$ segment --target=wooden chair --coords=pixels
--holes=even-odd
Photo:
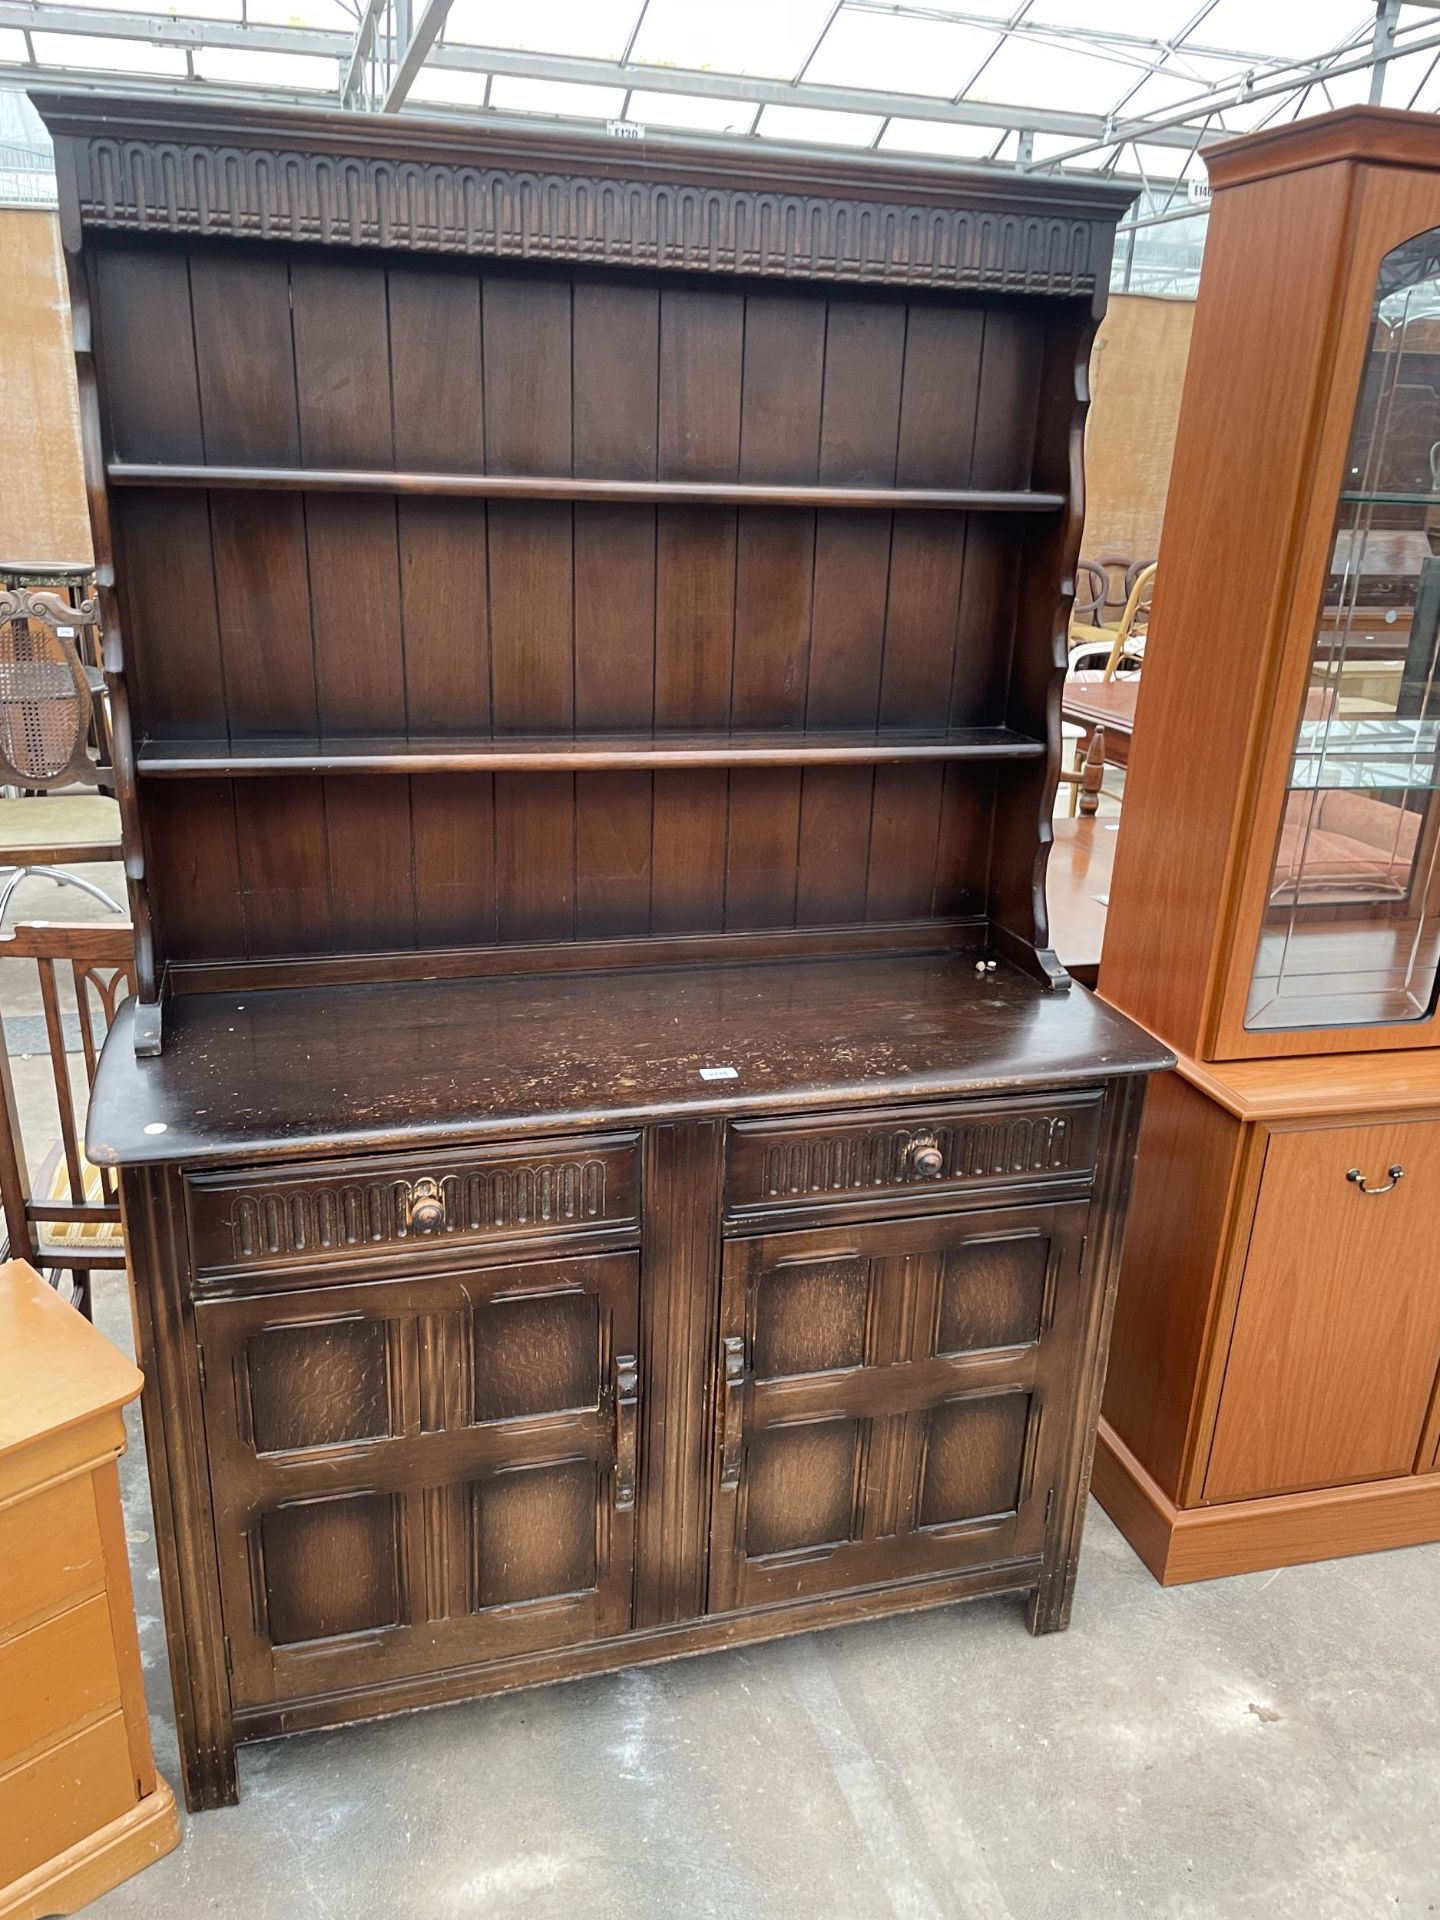
[[[1130,572],[1135,563],[1131,554],[1111,554],[1099,556],[1093,563],[1103,572],[1105,589],[1095,624],[1102,626],[1114,626],[1118,621],[1130,591]]]
[[[1067,677],[1071,679],[1108,682],[1114,678],[1122,660],[1129,659],[1137,669],[1143,657],[1149,613],[1158,569],[1153,561],[1136,575],[1125,602],[1119,625],[1114,628],[1071,622],[1071,645]],[[1102,663],[1098,669],[1084,662]]]
[[[20,586],[0,590],[0,785],[45,791],[79,784],[109,791],[109,768],[102,757],[109,737],[96,687],[103,693],[103,674],[82,660],[76,638],[88,635],[93,653],[99,630],[98,602],[92,597],[75,606],[51,592]],[[126,909],[98,886],[71,873],[62,862],[119,859],[119,844],[82,846],[18,846],[0,849],[0,869],[10,870],[0,890],[0,926],[17,887],[32,874],[81,889],[123,918]],[[94,728],[101,758],[92,758],[88,745]]]
[[[1089,626],[1097,626],[1101,623],[1108,586],[1105,570],[1099,563],[1081,559],[1076,565],[1076,585],[1071,618],[1073,626],[1077,622]]]
[[[93,1082],[99,1051],[94,1016],[107,1031],[121,1002],[133,989],[132,931],[128,922],[83,924],[34,923],[0,935],[0,958],[33,960],[37,965],[59,1132],[32,1181],[17,1103],[9,1038],[0,1019],[0,1198],[8,1244],[7,1258],[26,1258],[58,1287],[68,1278],[76,1305],[89,1318],[92,1272],[125,1267],[125,1257],[115,1180],[108,1169],[93,1166],[84,1158],[61,998],[60,969],[69,967],[75,998],[87,1093]]]
[[[1105,768],[1105,744],[1103,728],[1095,727],[1087,742],[1077,749],[1074,768],[1061,767],[1058,777],[1060,783],[1070,788],[1068,811],[1071,816],[1092,817],[1098,813]]]
[[[75,784],[102,785],[102,770],[87,750],[93,715],[93,689],[75,639],[80,629],[99,627],[98,603],[94,598],[73,606],[53,593],[21,587],[0,591],[0,783],[44,791]]]

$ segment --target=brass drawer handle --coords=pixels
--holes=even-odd
[[[1404,1176],[1404,1166],[1396,1162],[1388,1168],[1388,1179],[1385,1185],[1372,1187],[1366,1185],[1366,1178],[1359,1168],[1351,1168],[1346,1175],[1346,1179],[1357,1186],[1361,1193],[1369,1197],[1377,1197],[1391,1191]]]
[[[939,1177],[944,1171],[944,1155],[933,1135],[921,1135],[914,1138],[909,1150],[909,1159],[912,1170],[919,1178],[930,1179]]]
[[[635,1508],[636,1488],[638,1361],[634,1354],[620,1353],[614,1356],[615,1461],[613,1498],[616,1512],[629,1512]]]
[[[414,1183],[410,1195],[407,1218],[408,1230],[418,1235],[431,1235],[444,1228],[446,1216],[445,1204],[436,1181],[423,1177]]]
[[[722,1344],[723,1354],[720,1488],[728,1492],[739,1486],[744,1442],[744,1406],[747,1377],[744,1339],[734,1335],[725,1337]]]

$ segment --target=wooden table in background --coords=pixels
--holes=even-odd
[[[1083,727],[1086,739],[1097,724],[1104,729],[1106,763],[1123,767],[1127,764],[1139,690],[1139,678],[1101,682],[1066,682],[1062,698],[1063,719]]]
[[[1074,979],[1091,988],[1095,985],[1102,947],[1119,821],[1114,815],[1061,819],[1054,821],[1054,839],[1047,870],[1047,899],[1049,911],[1051,946]]]

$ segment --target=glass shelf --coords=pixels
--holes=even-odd
[[[1348,490],[1341,491],[1340,498],[1341,503],[1372,506],[1413,507],[1440,510],[1440,492],[1422,492],[1391,490]]]
[[[1289,784],[1292,792],[1356,791],[1429,792],[1440,788],[1440,719],[1340,718],[1301,722]]]

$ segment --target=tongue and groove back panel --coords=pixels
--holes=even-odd
[[[826,507],[660,504],[123,485],[110,495],[152,893],[163,955],[173,963],[959,920],[987,915],[995,813],[1013,807],[1034,842],[1037,764],[950,759],[908,763],[173,778],[144,772],[168,753],[322,749],[348,740],[423,747],[537,736],[623,737],[1001,727],[1044,740],[1048,674],[1011,677],[1017,605],[1038,629],[1025,642],[1046,657],[1060,592],[1053,515]],[[91,300],[112,460],[123,463],[973,489],[1065,486],[1063,451],[1036,477],[1037,405],[1051,365],[1070,370],[1090,302],[855,290],[370,255],[337,261],[333,250],[109,239],[90,251]]]

